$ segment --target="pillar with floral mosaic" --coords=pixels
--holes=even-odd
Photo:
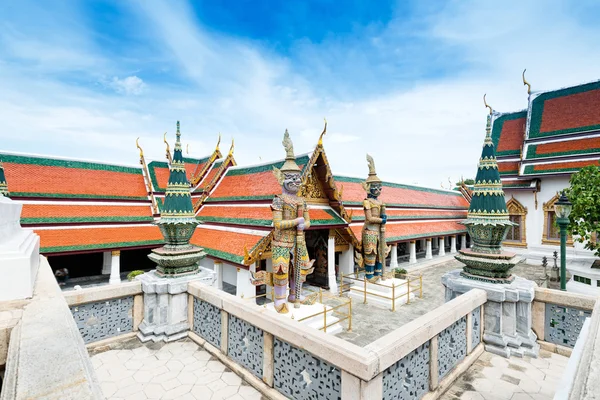
[[[199,223],[194,214],[190,193],[190,183],[187,178],[180,139],[180,124],[178,120],[177,124],[176,141],[171,164],[169,168],[169,178],[165,194],[164,204],[161,211],[160,219],[156,222],[165,240],[165,246],[154,250],[148,257],[157,264],[157,275],[171,277],[194,274],[199,271],[199,261],[207,255],[201,247],[190,244],[190,239]]]
[[[497,163],[495,150],[491,135],[492,110],[490,106],[490,113],[487,118],[486,135],[481,156],[479,163],[470,207],[466,219],[460,223],[465,225],[473,243],[472,247],[468,249],[461,249],[455,258],[465,264],[461,275],[467,278],[494,283],[511,283],[514,278],[511,274],[511,270],[519,260],[514,254],[503,250],[501,244],[505,238],[509,229],[516,224],[510,221]]]
[[[9,197],[9,195],[7,183],[4,171],[3,165],[1,159],[0,161],[0,196]]]

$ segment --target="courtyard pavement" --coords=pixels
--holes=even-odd
[[[526,357],[522,358],[512,357],[508,359],[484,351],[477,360],[454,384],[440,399],[445,400],[534,400],[553,399],[556,390],[568,361],[567,357],[541,350],[538,358]]]
[[[92,363],[96,371],[104,396],[110,400],[180,399],[185,400],[216,400],[220,399],[241,400],[259,400],[263,398],[261,394],[209,353],[188,339],[170,343],[141,343],[136,337],[124,342],[112,345],[110,350],[90,354]]]

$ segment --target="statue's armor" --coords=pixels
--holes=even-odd
[[[375,265],[377,261],[382,262],[384,261],[379,260],[379,246],[380,232],[382,220],[381,215],[381,210],[382,202],[373,198],[368,198],[363,201],[363,205],[365,214],[365,222],[362,231],[362,244],[364,261],[365,265],[370,267]]]
[[[294,277],[293,272],[296,241],[298,244],[298,251],[300,271],[300,282],[306,281],[306,275],[312,273],[314,268],[311,266],[303,232],[297,236],[297,227],[296,218],[298,218],[298,206],[303,205],[303,216],[305,220],[305,229],[310,226],[310,221],[306,204],[304,199],[294,196],[282,194],[275,197],[271,206],[273,214],[274,233],[272,244],[272,253],[273,275],[274,285],[279,286],[283,286],[287,285],[288,275],[291,271],[293,280]],[[290,272],[290,262],[292,267]]]

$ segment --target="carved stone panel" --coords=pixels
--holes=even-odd
[[[383,374],[383,400],[390,400],[395,399],[402,400],[408,400],[419,399],[429,391],[429,372],[430,342],[428,341],[385,370]]]
[[[591,311],[588,311],[575,308],[562,306],[554,304],[546,303],[545,314],[545,336],[544,340],[551,343],[573,348],[581,330],[584,322],[586,318],[591,316]]]
[[[213,305],[194,297],[194,310],[193,314],[194,318],[193,323],[193,331],[219,349],[221,341],[221,311]]]
[[[466,334],[466,315],[441,332],[438,337],[438,371],[440,382],[444,376],[456,366],[460,361],[466,357],[466,349],[467,345]]]
[[[116,336],[133,331],[133,296],[69,307],[85,343],[89,343]]]
[[[472,350],[481,342],[481,308],[477,307],[471,312],[472,318]]]
[[[264,342],[262,330],[233,315],[229,315],[228,346],[228,355],[233,359],[256,375],[257,377],[262,378],[263,368],[263,346]]]
[[[275,337],[274,344],[274,387],[284,395],[297,400],[320,399],[326,399],[330,400],[341,399],[341,371],[337,368],[301,349],[297,348]]]

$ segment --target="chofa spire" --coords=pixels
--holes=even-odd
[[[190,183],[186,175],[186,171],[182,153],[180,125],[178,120],[177,125],[176,141],[173,153],[173,158],[169,170],[169,178],[166,190],[164,204],[162,208],[161,217],[169,218],[173,217],[177,218],[184,217],[194,217],[193,209],[190,192]]]

